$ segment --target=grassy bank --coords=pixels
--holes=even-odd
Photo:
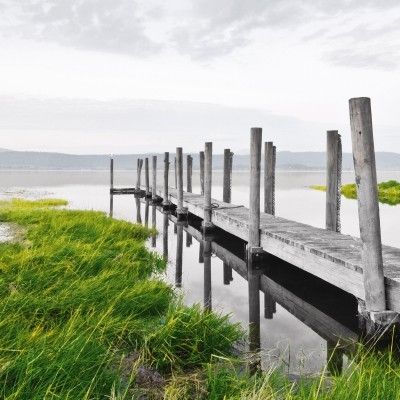
[[[243,337],[241,329],[222,316],[202,310],[199,306],[183,306],[174,290],[160,278],[165,269],[164,261],[144,246],[150,231],[140,226],[107,218],[103,213],[88,211],[75,211],[53,208],[65,204],[62,200],[33,201],[15,200],[0,203],[0,221],[12,223],[19,227],[20,242],[0,243],[0,399],[112,399],[117,400],[137,398],[162,399],[390,399],[400,398],[400,368],[390,355],[361,352],[341,377],[333,377],[323,373],[320,378],[303,380],[294,385],[278,370],[252,376],[248,374],[244,361],[232,355],[232,344]]]
[[[394,180],[391,180],[386,182],[382,182],[378,184],[378,196],[379,202],[391,205],[396,205],[400,203],[400,183]],[[344,197],[351,199],[357,199],[357,190],[355,184],[346,184],[341,186],[341,192]],[[317,190],[326,191],[326,186],[320,185],[312,185],[311,188]]]

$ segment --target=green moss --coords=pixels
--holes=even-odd
[[[394,180],[391,180],[386,182],[382,182],[378,184],[378,196],[379,202],[391,205],[396,205],[400,203],[400,183]],[[344,197],[351,199],[357,199],[357,191],[356,184],[346,184],[341,186],[341,192]],[[316,190],[326,191],[326,186],[320,185],[313,185],[309,187]]]

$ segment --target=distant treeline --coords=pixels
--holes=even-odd
[[[4,150],[0,152],[0,169],[63,170],[104,170],[109,168],[109,155],[77,155],[47,152],[13,151]],[[277,153],[277,168],[283,170],[316,170],[325,168],[325,152],[296,152],[282,151]],[[400,154],[396,153],[382,152],[376,152],[377,168],[381,170],[400,170]],[[136,169],[137,158],[150,157],[154,154],[128,154],[126,155],[115,155],[115,169],[128,170]],[[249,163],[249,156],[236,154],[233,160],[233,169],[248,169]],[[353,169],[352,153],[343,153],[343,170]],[[213,158],[213,167],[216,169],[222,169],[223,165],[223,154],[215,154]],[[193,169],[199,168],[199,159],[198,154],[191,153],[193,157]],[[160,166],[163,160],[163,154],[157,154]],[[174,154],[170,152],[170,159],[173,161]]]

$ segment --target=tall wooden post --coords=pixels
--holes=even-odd
[[[212,306],[212,290],[211,269],[211,254],[212,256],[211,247],[211,241],[207,240],[203,240],[203,247],[204,269],[204,309],[211,312]]]
[[[326,194],[326,229],[331,231],[340,232],[340,192],[341,170],[341,161],[342,157],[341,150],[341,140],[337,130],[330,131],[327,131],[327,160],[326,183],[327,187]]]
[[[205,159],[204,168],[204,211],[203,228],[204,232],[209,231],[213,229],[213,225],[211,219],[212,212],[211,203],[212,181],[212,142],[205,142],[204,161]]]
[[[141,187],[141,172],[143,164],[143,160],[138,158],[137,161],[137,173],[136,190],[139,191],[140,191]]]
[[[152,159],[152,200],[155,201],[157,200],[157,156],[153,156]]]
[[[166,208],[170,206],[169,195],[168,187],[169,173],[169,152],[165,152],[164,155],[164,179],[163,198],[163,202],[162,204],[164,208]]]
[[[178,220],[185,218],[187,214],[187,210],[183,207],[183,158],[182,149],[183,148],[180,147],[176,148],[176,153],[177,175],[177,192],[178,190],[177,199],[177,207],[176,211]]]
[[[200,179],[201,195],[204,195],[204,151],[200,151],[199,156],[200,175]]]
[[[112,219],[113,215],[113,198],[114,180],[114,161],[112,157],[110,159],[110,206],[109,215]]]
[[[177,237],[176,258],[176,264],[175,279],[175,283],[176,287],[181,287],[182,285],[182,269],[183,247],[183,226],[182,222],[177,224]]]
[[[151,195],[149,181],[149,160],[146,156],[145,161],[145,193],[146,197],[150,197]]]
[[[249,225],[249,235],[247,255],[248,265],[248,283],[249,305],[249,327],[250,351],[258,351],[260,347],[260,276],[254,265],[255,256],[260,249],[260,180],[262,135],[262,128],[251,128],[250,153],[250,172]],[[252,371],[257,370],[260,364],[256,363],[251,366]]]
[[[231,196],[232,176],[232,161],[233,153],[229,150],[231,149],[224,149],[223,173],[223,201],[227,203],[231,203]]]
[[[354,98],[349,100],[353,156],[356,180],[359,218],[360,232],[362,247],[363,276],[367,311],[374,312],[378,312],[386,310],[386,304],[384,280],[379,210],[374,146],[370,98]]]
[[[191,155],[187,155],[187,192],[190,193],[192,192],[192,169],[193,159]]]
[[[276,153],[275,146],[273,146],[273,142],[265,142],[264,163],[264,212],[275,216],[275,175]]]
[[[176,190],[178,186],[177,185],[177,158],[175,155],[174,162],[174,172],[175,184],[175,188]]]

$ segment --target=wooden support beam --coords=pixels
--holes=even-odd
[[[201,195],[204,195],[204,151],[200,151],[199,156],[200,174],[200,181]]]
[[[276,149],[272,142],[265,142],[264,161],[264,212],[275,216],[275,175],[276,153]]]
[[[152,200],[155,201],[157,200],[157,156],[153,156],[152,159]]]
[[[164,208],[168,208],[170,205],[168,189],[169,171],[169,152],[165,152],[164,155],[164,175],[163,200],[162,204]]]
[[[183,205],[183,156],[182,149],[183,148],[180,147],[176,148],[176,156],[177,178],[177,191],[178,193],[177,210],[176,209],[178,221],[187,217],[187,210]]]
[[[137,175],[136,186],[136,190],[138,190],[138,192],[141,188],[141,172],[143,164],[143,160],[138,158],[137,161]]]
[[[223,201],[227,203],[231,203],[231,197],[232,177],[232,165],[233,153],[229,150],[231,149],[224,149],[223,173]]]
[[[192,192],[192,170],[193,158],[191,155],[187,155],[187,192],[190,193]]]
[[[262,132],[262,128],[251,128],[250,151],[250,191],[249,206],[249,231],[247,255],[248,283],[249,313],[249,339],[250,351],[257,352],[260,348],[260,271],[255,269],[255,258],[260,250],[260,180],[261,158]],[[259,369],[259,361],[250,364],[251,373]]]
[[[177,185],[177,158],[175,155],[174,162],[174,174],[175,184],[175,188],[176,190],[178,186]]]
[[[367,312],[380,312],[386,310],[386,301],[384,281],[381,237],[377,185],[374,144],[372,122],[371,107],[370,98],[354,98],[349,101],[352,143],[354,166],[356,179],[360,232],[362,247],[363,278],[365,291],[365,301]]]
[[[149,180],[149,160],[146,156],[145,161],[145,168],[145,196],[147,197],[151,197],[150,187]]]
[[[213,225],[211,219],[212,209],[211,205],[212,179],[212,142],[205,142],[204,161],[204,208],[203,231],[208,232],[213,229]]]
[[[327,131],[327,159],[326,182],[326,229],[337,232],[340,232],[340,192],[341,170],[341,161],[342,157],[341,140],[337,130]]]

